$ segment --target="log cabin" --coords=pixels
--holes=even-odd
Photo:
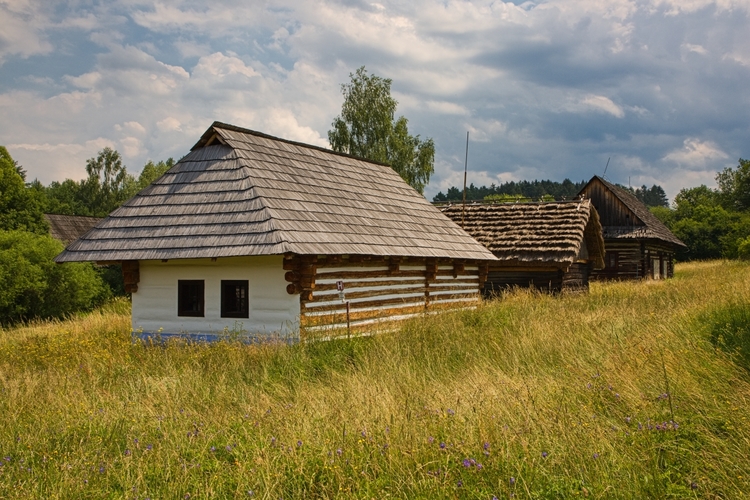
[[[498,260],[489,264],[487,277],[484,288],[484,296],[490,297],[506,289],[516,287],[530,287],[544,292],[577,291],[587,290],[591,271],[604,267],[604,244],[598,214],[589,200],[530,203],[470,204],[464,207],[460,204],[444,207],[443,212],[495,255]]]
[[[488,263],[496,258],[401,179],[389,166],[306,144],[278,138],[215,121],[186,156],[171,169],[67,247],[56,259],[58,263],[81,261],[122,264],[127,291],[132,294],[132,327],[135,335],[145,339],[177,337],[211,341],[228,335],[251,339],[283,338],[288,341],[353,333],[377,333],[407,319],[446,309],[474,307],[480,300]]]
[[[620,280],[649,278],[659,279],[672,277],[674,272],[674,255],[678,248],[685,246],[648,208],[630,192],[609,182],[601,177],[595,176],[580,191],[579,196],[591,200],[600,216],[606,253],[604,269],[593,271],[591,278],[597,280]]]

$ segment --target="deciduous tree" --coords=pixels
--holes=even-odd
[[[422,193],[434,170],[434,142],[430,138],[422,140],[419,135],[413,136],[408,133],[408,120],[402,116],[394,120],[397,101],[391,97],[391,80],[368,74],[364,66],[350,76],[351,82],[341,87],[344,98],[341,114],[333,120],[332,129],[327,133],[332,150],[365,158],[389,165],[413,188]]]

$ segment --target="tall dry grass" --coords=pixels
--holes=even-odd
[[[0,497],[7,498],[511,498],[746,498],[750,489],[749,371],[741,356],[710,340],[728,305],[750,303],[750,266],[732,261],[680,265],[675,279],[662,282],[594,284],[589,295],[554,297],[518,292],[475,310],[423,318],[390,335],[291,346],[238,344],[145,346],[130,343],[128,311],[120,303],[107,311],[64,322],[42,323],[2,332],[0,350]]]

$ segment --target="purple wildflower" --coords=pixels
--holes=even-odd
[[[510,486],[515,485],[516,481],[515,477],[510,477],[509,482]]]
[[[341,448],[338,448],[336,451],[337,455],[340,456],[344,453],[343,452]]]
[[[543,451],[541,454],[542,458],[546,458],[548,456],[548,452],[547,451]]]
[[[599,458],[599,454],[598,453],[594,453],[593,456],[594,459],[598,459]]]
[[[210,449],[211,452],[215,452],[216,451],[216,447],[214,446],[213,445]]]
[[[464,467],[468,468],[469,467],[472,465],[469,460],[468,458],[465,458],[462,463]]]
[[[103,474],[105,472],[105,468],[104,466],[100,466],[99,471],[100,474]]]
[[[231,445],[227,445],[226,448],[227,451],[231,451],[232,450],[232,446]],[[298,446],[301,446],[301,442],[298,442]]]
[[[433,438],[435,437],[430,436],[428,437],[428,441],[431,445],[433,443],[435,439]]]
[[[477,470],[482,470],[483,468],[483,467],[481,463],[477,463],[476,466]]]
[[[441,442],[439,446],[441,449],[445,449],[446,445],[444,442]]]
[[[452,409],[448,408],[446,412],[447,414],[451,416],[455,415],[455,413]]]
[[[490,443],[488,442],[484,442],[483,446],[484,450],[488,450],[490,447]]]
[[[150,451],[150,449],[151,451],[153,447],[152,444],[148,444],[146,447],[146,450]]]
[[[462,487],[463,485],[463,484],[462,480],[458,480],[457,485],[457,487]]]
[[[276,441],[276,438],[272,436],[271,439],[271,444],[274,445],[275,445]]]
[[[131,455],[131,451],[128,449],[126,449],[124,453],[125,456],[129,456]]]
[[[698,484],[695,482],[691,482],[691,484],[690,486],[692,490],[696,490],[698,488]]]
[[[297,447],[301,447],[303,444],[304,443],[300,440],[298,440],[297,443]]]
[[[631,421],[631,417],[629,416],[625,418],[625,422],[629,424]]]

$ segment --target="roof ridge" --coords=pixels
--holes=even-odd
[[[216,128],[238,132],[285,143],[293,145],[307,149],[311,149],[335,155],[392,168],[389,164],[354,155],[347,153],[339,152],[323,147],[282,138],[254,130],[218,121],[214,121],[207,131],[203,134],[199,140],[190,150],[193,151],[202,147],[212,138],[211,132]]]

